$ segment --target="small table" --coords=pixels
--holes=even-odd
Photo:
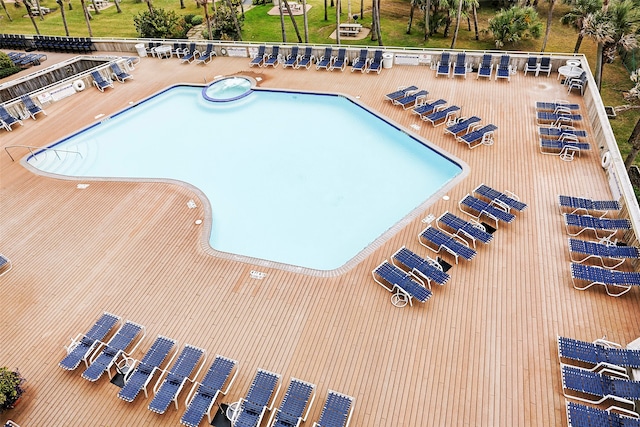
[[[169,58],[171,57],[171,53],[172,47],[169,45],[160,45],[162,46],[155,47],[154,50],[155,53],[158,58],[162,57],[165,58]]]
[[[579,67],[581,65],[581,61],[579,60],[573,59],[569,59],[571,60],[567,60],[566,63],[567,66]]]
[[[583,70],[582,68],[576,66],[566,65],[558,68],[558,78],[559,80],[561,75],[562,76],[566,78],[564,79],[569,79],[578,77],[582,74]]]
[[[226,413],[227,418],[233,423],[235,420],[239,415],[240,405],[241,407],[241,401],[231,403],[227,408]]]

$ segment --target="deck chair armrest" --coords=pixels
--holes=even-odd
[[[196,390],[200,384],[199,382],[195,381],[194,381],[192,386],[190,390],[185,399],[185,406],[188,407],[191,401],[195,395]]]
[[[92,364],[101,352],[101,350],[107,347],[107,344],[101,341],[95,341],[94,348],[91,350],[92,352],[91,356],[87,359],[90,364]]]
[[[604,338],[597,339],[592,342],[595,344],[602,345],[602,346],[610,348],[622,348],[621,344],[606,340],[605,336]]]
[[[306,422],[308,416],[313,405],[316,395],[315,391],[315,387],[314,386],[314,391],[309,402],[307,406],[307,410],[303,416],[302,417],[302,422]]]
[[[279,383],[278,386],[271,399],[271,403],[266,409],[270,411],[272,410],[275,404],[276,399],[283,384]]]
[[[222,391],[221,389],[221,394],[226,395],[233,384],[237,376],[239,371],[236,366],[235,371],[235,372],[233,376],[227,385],[227,387]]]
[[[161,371],[161,372],[155,384],[154,385],[153,390],[154,394],[156,394],[160,387],[165,376],[166,376],[168,372],[166,369],[154,368],[156,369]]]

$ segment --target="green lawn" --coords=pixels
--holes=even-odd
[[[423,23],[420,11],[416,11],[411,34],[406,34],[410,6],[409,0],[384,0],[382,4],[381,28],[384,45],[437,48],[450,48],[454,27],[450,31],[450,36],[446,38],[437,33],[427,41],[423,41]],[[132,18],[147,7],[145,3],[137,0],[121,0],[122,13],[118,14],[115,7],[105,9],[90,22],[94,37],[137,37]],[[261,42],[281,42],[280,16],[267,14],[272,4],[255,6],[246,11],[243,29],[243,40]],[[625,104],[622,93],[632,87],[628,73],[618,58],[614,63],[604,66],[603,86],[601,94],[605,105],[615,106]],[[476,41],[472,23],[470,32],[465,19],[461,24],[456,48],[463,49],[485,50],[494,48],[493,39],[481,29],[487,29],[489,19],[497,12],[484,3],[478,11],[478,21],[481,32],[480,39]],[[310,43],[334,43],[330,36],[335,26],[335,8],[328,8],[328,21],[324,20],[324,2],[320,0],[309,0],[308,4],[312,6],[308,14]],[[555,8],[551,35],[546,50],[557,52],[572,52],[576,41],[576,32],[571,28],[560,24],[560,17],[569,10],[569,6],[559,3]],[[12,3],[6,3],[13,22],[3,15],[0,24],[3,33],[35,34],[34,28],[23,7],[17,9]],[[626,142],[636,122],[640,117],[640,111],[631,110],[620,114],[611,124],[624,157],[630,150]],[[61,13],[55,0],[42,0],[40,5],[54,9],[52,13],[45,16],[43,20],[35,18],[41,34],[50,35],[64,35]],[[71,36],[83,37],[88,35],[79,0],[72,0],[73,10],[65,9]],[[194,14],[203,15],[203,9],[197,7],[195,1],[185,0],[186,9],[180,9],[179,0],[152,0],[154,7],[172,9],[179,15]],[[523,51],[540,52],[543,39],[530,39],[506,48]],[[594,43],[585,38],[580,50],[587,58],[594,69],[596,49]],[[294,43],[298,41],[289,17],[285,17],[287,41]],[[366,27],[371,25],[370,2],[366,3],[363,17],[358,21]],[[541,21],[546,22],[548,2],[540,2],[538,9]],[[348,41],[354,45],[377,45],[369,38],[358,41]],[[341,21],[347,21],[349,4],[345,2],[342,7]],[[295,18],[301,35],[304,39],[303,19],[299,16]],[[352,13],[360,14],[360,2],[351,2]]]

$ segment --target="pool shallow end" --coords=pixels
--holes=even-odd
[[[253,90],[253,83],[250,79],[243,77],[226,77],[215,81],[204,87],[202,91],[202,95],[205,100],[212,102],[228,102],[240,99],[249,95]]]

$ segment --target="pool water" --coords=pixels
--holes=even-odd
[[[50,151],[29,158],[30,165],[47,172],[78,177],[163,178],[187,182],[201,190],[208,199],[212,211],[210,245],[219,251],[320,270],[331,270],[341,267],[415,209],[462,174],[462,164],[446,157],[343,96],[255,90],[247,96],[232,102],[216,103],[203,100],[202,87],[176,86],[55,144],[60,149],[81,151],[83,157],[67,154],[59,159]]]

